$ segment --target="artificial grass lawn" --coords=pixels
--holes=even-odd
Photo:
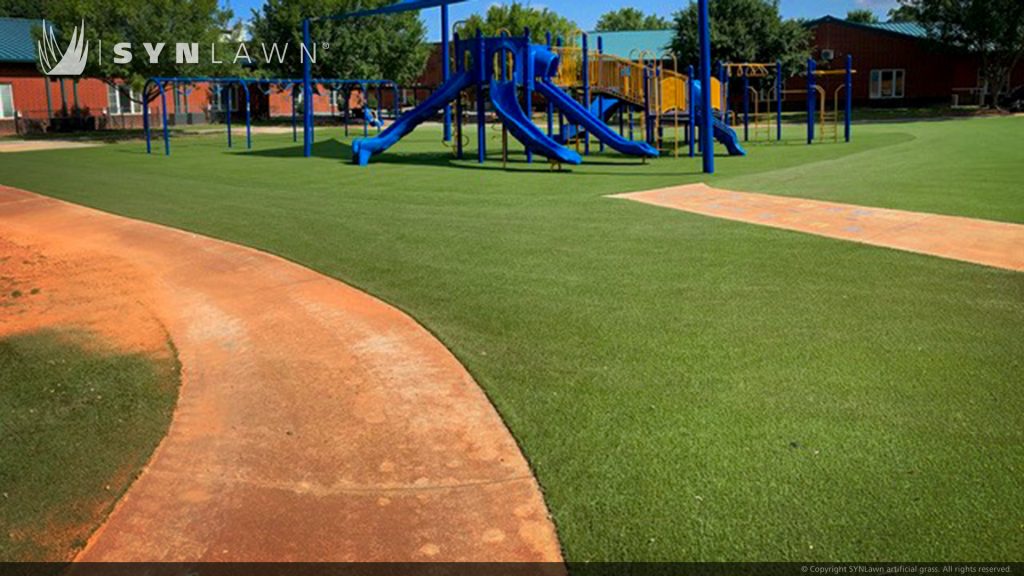
[[[546,165],[453,162],[441,146],[438,130],[423,129],[365,170],[339,160],[348,148],[321,127],[314,159],[305,160],[287,136],[256,135],[256,150],[227,152],[217,137],[175,139],[172,157],[144,157],[142,144],[0,156],[0,182],[265,249],[356,285],[410,312],[451,347],[493,399],[539,476],[569,560],[1021,560],[1024,547],[1024,365],[1024,275],[658,208],[602,196],[701,180],[698,160],[660,159],[646,166],[610,155],[564,173],[550,173]],[[857,127],[852,145],[752,145],[750,158],[720,158],[714,184],[1022,222],[1020,149],[1000,145],[1024,128],[1024,118]]]
[[[0,485],[0,561],[62,562],[81,547],[143,465],[167,429],[177,394],[178,371],[176,361],[101,351],[83,334],[40,332],[0,340]]]

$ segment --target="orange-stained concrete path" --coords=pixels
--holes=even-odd
[[[127,219],[0,186],[0,237],[43,253],[107,255],[132,266],[156,288],[138,295],[166,327],[179,353],[184,375],[179,402],[168,434],[141,475],[77,559],[91,561],[561,561],[559,545],[539,488],[514,440],[481,390],[450,352],[418,324],[398,310],[344,284],[265,253],[160,226]]]
[[[1024,272],[1024,225],[950,216],[869,207],[789,197],[715,189],[704,184],[692,184],[683,186],[611,196],[708,216],[757,224],[985,265]]]

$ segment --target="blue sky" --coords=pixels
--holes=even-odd
[[[631,2],[619,0],[538,0],[529,3],[538,7],[548,7],[574,20],[582,28],[591,30],[602,13],[624,6],[632,5],[645,11],[669,17],[675,11],[688,4],[688,0],[635,0]],[[896,0],[781,0],[781,9],[784,16],[792,18],[797,17],[815,18],[827,15],[844,16],[848,10],[860,8],[873,9],[879,17],[884,18],[888,10],[896,4]],[[470,0],[450,8],[453,22],[477,12],[485,12],[489,5],[499,3],[494,0]],[[237,17],[248,19],[252,9],[261,5],[263,0],[223,0],[233,9]],[[423,11],[422,16],[427,23],[429,40],[440,39],[439,8]]]

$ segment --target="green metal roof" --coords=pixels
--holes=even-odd
[[[852,27],[889,33],[923,39],[928,37],[926,29],[918,23],[914,22],[892,22],[870,23],[851,22],[851,21],[829,15],[812,21],[806,22],[804,26],[811,27],[824,23],[837,23]]]
[[[650,30],[646,31],[589,32],[588,33],[589,49],[596,50],[598,45],[598,38],[602,39],[604,53],[615,56],[628,59],[637,57],[640,51],[644,50],[653,55],[662,55],[667,53],[674,36],[674,30]]]
[[[869,24],[870,27],[895,33],[914,37],[923,38],[927,38],[927,32],[925,28],[916,22],[886,22]]]
[[[32,34],[33,27],[42,24],[36,20],[15,18],[0,18],[0,62],[36,63],[36,43]]]

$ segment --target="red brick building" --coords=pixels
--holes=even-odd
[[[99,129],[141,128],[142,124],[142,107],[139,96],[131,86],[95,78],[50,78],[41,73],[37,66],[36,44],[32,31],[39,21],[14,18],[0,18],[0,134]],[[173,125],[200,124],[222,120],[228,108],[239,120],[244,112],[244,94],[236,88],[234,98],[230,98],[227,90],[207,83],[167,85],[168,120]],[[251,90],[251,109],[254,118],[291,115],[291,92],[252,85]],[[313,98],[317,116],[329,116],[344,108],[342,103],[334,101],[329,91],[323,90]],[[158,125],[160,121],[160,100],[150,105],[150,118]]]
[[[953,104],[955,95],[960,105],[976,104],[985,87],[979,73],[981,61],[978,56],[942,44],[928,38],[925,29],[916,23],[892,23],[860,24],[829,16],[807,23],[812,33],[812,55],[821,70],[844,68],[847,54],[853,54],[856,73],[853,84],[855,106],[880,106],[909,107],[936,104]],[[589,32],[591,47],[596,48],[598,37],[603,39],[605,52],[629,59],[642,50],[652,54],[662,54],[668,49],[674,33],[670,30],[658,31]],[[424,86],[437,86],[440,82],[440,44],[435,44],[426,69],[419,81]],[[804,78],[792,78],[785,87],[793,92],[786,95],[787,108],[800,109],[804,98],[800,91],[806,84]],[[823,77],[820,82],[831,96],[842,81],[841,77]],[[1024,85],[1024,61],[1012,74],[1011,87]],[[737,89],[733,87],[733,98],[739,100]],[[666,66],[672,68],[672,62],[666,61]]]
[[[842,68],[847,54],[852,54],[856,71],[853,87],[855,105],[908,107],[932,104],[976,104],[987,89],[980,74],[981,59],[976,55],[944,45],[928,38],[923,27],[914,23],[890,23],[860,24],[829,16],[808,23],[813,35],[813,57],[819,64],[819,69]],[[1024,62],[1011,75],[1011,86],[1024,85]]]

